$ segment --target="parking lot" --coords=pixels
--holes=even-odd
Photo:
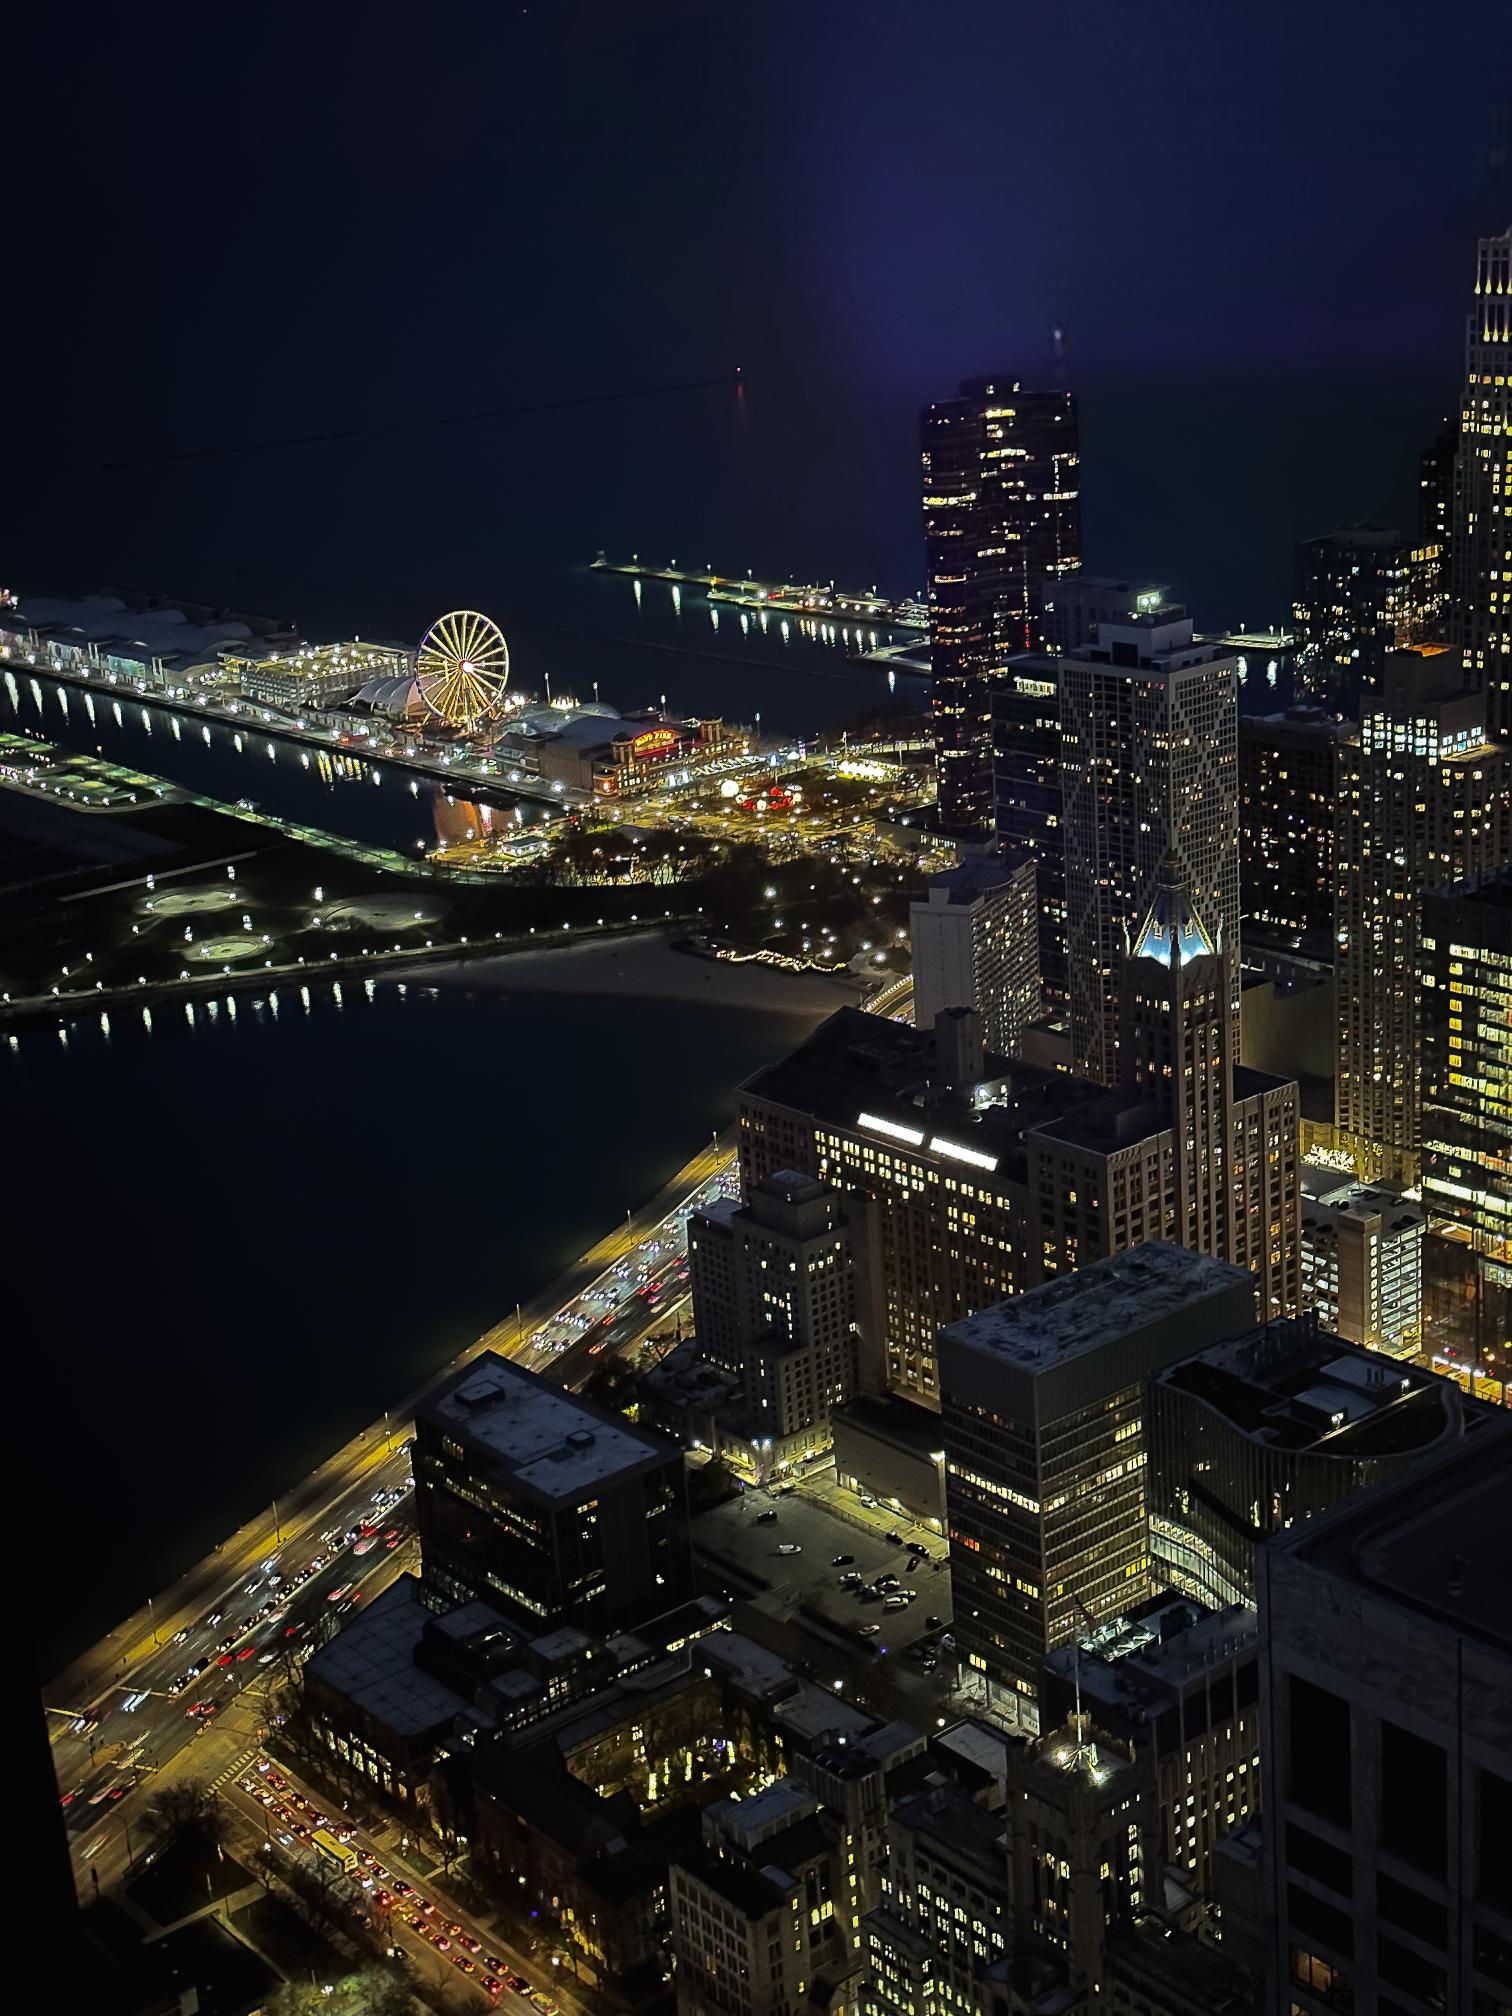
[[[891,1530],[928,1548],[922,1557],[880,1534],[858,1528],[806,1494],[773,1495],[751,1491],[698,1517],[693,1536],[709,1583],[728,1570],[730,1593],[747,1597],[756,1610],[805,1634],[822,1679],[841,1669],[876,1691],[880,1661],[887,1660],[886,1680],[906,1697],[906,1710],[917,1719],[936,1710],[948,1694],[955,1668],[949,1649],[939,1646],[951,1620],[950,1578],[943,1538],[905,1522]],[[864,1598],[857,1589],[840,1587],[843,1576],[859,1576],[864,1586],[889,1573],[896,1577],[900,1590],[918,1592],[906,1608],[889,1610],[882,1596]],[[938,1656],[932,1671],[923,1664],[926,1647]]]

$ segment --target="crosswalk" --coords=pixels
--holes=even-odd
[[[230,1764],[211,1782],[210,1789],[212,1793],[219,1793],[227,1783],[247,1769],[259,1753],[258,1745],[252,1745]]]

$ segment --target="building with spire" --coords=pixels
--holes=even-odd
[[[1465,684],[1486,691],[1488,730],[1499,739],[1512,738],[1512,231],[1479,240],[1473,301],[1467,321],[1465,381],[1460,408],[1450,547],[1450,638],[1462,650]]]
[[[1126,623],[1101,625],[1095,642],[1059,661],[1067,951],[1073,1069],[1108,1086],[1119,1084],[1120,981],[1129,938],[1142,924],[1168,862],[1173,863],[1226,960],[1229,1011],[1237,1038],[1239,995],[1238,946],[1240,911],[1238,821],[1237,656],[1195,639],[1191,620],[1174,612],[1155,612]]]
[[[948,833],[984,832],[992,823],[991,683],[1013,654],[1043,648],[1045,602],[1059,579],[1080,567],[1079,440],[1076,402],[1066,390],[1032,391],[1010,376],[965,381],[957,397],[928,405],[920,415],[925,542],[933,685],[932,698],[940,823]]]

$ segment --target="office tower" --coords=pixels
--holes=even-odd
[[[915,1026],[932,1031],[937,1015],[950,1008],[969,1007],[978,1013],[984,1047],[1002,1057],[1020,1056],[1024,1031],[1040,1014],[1038,907],[1034,861],[1028,857],[1014,864],[989,856],[971,858],[954,870],[932,877],[924,898],[910,904],[910,920]]]
[[[678,2016],[794,2016],[818,1996],[822,1977],[842,1978],[854,1971],[845,1910],[846,1891],[832,1830],[820,1822],[818,1801],[806,1789],[783,1777],[748,1798],[721,1801],[704,1811],[702,1845],[673,1858],[667,1877]]]
[[[1153,1373],[1148,1394],[1148,1492],[1152,1548],[1164,1580],[1214,1608],[1253,1600],[1256,1551],[1264,1540],[1439,1449],[1472,1441],[1495,1419],[1495,1408],[1462,1395],[1452,1381],[1384,1357],[1322,1330],[1312,1313],[1302,1317],[1244,1326]]]
[[[1424,893],[1422,908],[1422,1000],[1425,1012],[1421,1182],[1423,1199],[1436,1228],[1470,1249],[1476,1269],[1475,1363],[1493,1377],[1506,1379],[1508,1338],[1512,1336],[1512,871],[1505,867],[1492,875]]]
[[[682,1453],[675,1445],[565,1393],[491,1351],[481,1353],[417,1411],[414,1456],[415,1501],[426,1583],[456,1603],[484,1598],[528,1619],[571,1622],[605,1630],[636,1624],[672,1609],[691,1593],[691,1562]]]
[[[1499,738],[1512,737],[1512,232],[1479,241],[1473,303],[1467,320],[1465,385],[1461,400],[1458,449],[1455,471],[1450,563],[1451,597],[1449,636],[1462,649],[1465,684],[1485,689],[1489,732]]]
[[[1038,962],[1042,1000],[1047,1007],[1062,1009],[1067,1001],[1067,962],[1065,924],[1065,863],[1062,806],[1059,657],[1027,653],[1012,659],[992,688],[991,703],[994,838],[1003,857],[1011,863],[1027,862],[1034,866],[1038,912]]]
[[[1415,1355],[1422,1341],[1424,1210],[1390,1185],[1364,1186],[1330,1166],[1304,1163],[1301,1242],[1302,1299],[1324,1328],[1358,1344],[1400,1359]]]
[[[1067,935],[1072,1053],[1075,1070],[1108,1086],[1118,1083],[1119,975],[1129,936],[1140,927],[1166,863],[1173,862],[1210,933],[1229,961],[1229,994],[1237,1038],[1239,895],[1236,660],[1194,640],[1191,622],[1156,615],[1119,626],[1101,625],[1097,643],[1059,661]]]
[[[1367,1179],[1414,1182],[1421,1136],[1421,1017],[1419,996],[1421,909],[1424,891],[1503,865],[1512,857],[1512,753],[1487,742],[1483,696],[1462,690],[1458,654],[1428,648],[1391,655],[1379,690],[1362,701],[1359,739],[1344,750],[1335,822],[1337,1034],[1335,1120],[1339,1138]]]
[[[1398,530],[1365,522],[1301,543],[1296,550],[1296,591],[1292,616],[1301,641],[1296,677],[1300,697],[1353,714],[1358,695],[1376,690],[1389,652],[1409,640],[1411,547]]]
[[[1244,1271],[1173,1246],[1151,1242],[967,1317],[943,1329],[939,1342],[948,1521],[956,1636],[967,1668],[982,1675],[990,1693],[1019,1697],[1020,1711],[1031,1720],[1044,1654],[1085,1628],[1142,1602],[1150,1591],[1145,1492],[1145,1382],[1148,1374],[1189,1351],[1193,1340],[1212,1341],[1254,1326],[1254,1283]]]
[[[1061,577],[1080,565],[1079,450],[1076,404],[1068,391],[1029,391],[1010,378],[965,381],[957,398],[932,404],[920,416],[939,821],[947,832],[980,832],[991,820],[990,683],[1013,654],[1041,646],[1044,600]]]
[[[1294,707],[1273,715],[1241,717],[1238,728],[1240,882],[1245,945],[1267,940],[1286,948],[1304,948],[1331,963],[1334,906],[1333,829],[1341,750],[1351,730],[1322,708]]]
[[[1258,1616],[1250,1606],[1236,1605],[1214,1613],[1186,1598],[1166,1595],[1048,1654],[1041,1678],[1041,1720],[1047,1728],[1063,1723],[1080,1707],[1149,1768],[1160,1819],[1160,1866],[1178,1876],[1189,1897],[1206,1900],[1211,1891],[1211,1854],[1221,1838],[1260,1808]]]
[[[1044,651],[1053,654],[1074,653],[1095,640],[1101,623],[1119,624],[1158,612],[1178,616],[1184,612],[1170,604],[1166,585],[1092,576],[1077,571],[1056,582],[1046,598],[1043,617]]]
[[[793,1439],[824,1444],[831,1410],[860,1390],[862,1353],[876,1356],[877,1371],[867,1384],[880,1388],[881,1340],[873,1285],[874,1253],[860,1229],[866,1206],[795,1170],[780,1170],[752,1185],[744,1205],[726,1202],[688,1215],[689,1275],[696,1340],[701,1355],[740,1380],[752,1435],[786,1451]]]
[[[1512,1433],[1503,1415],[1474,1442],[1271,1540],[1258,1554],[1259,1609],[1266,1656],[1262,1680],[1263,1912],[1269,1939],[1270,2006],[1318,2016],[1344,2008],[1385,2012],[1435,2010],[1490,2016],[1512,2005],[1512,1647],[1505,1600],[1507,1537],[1512,1530]]]

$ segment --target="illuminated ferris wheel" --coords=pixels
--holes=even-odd
[[[502,714],[509,667],[509,651],[502,633],[493,621],[473,610],[451,611],[432,625],[421,642],[416,661],[416,682],[426,708],[453,727],[471,729]]]

